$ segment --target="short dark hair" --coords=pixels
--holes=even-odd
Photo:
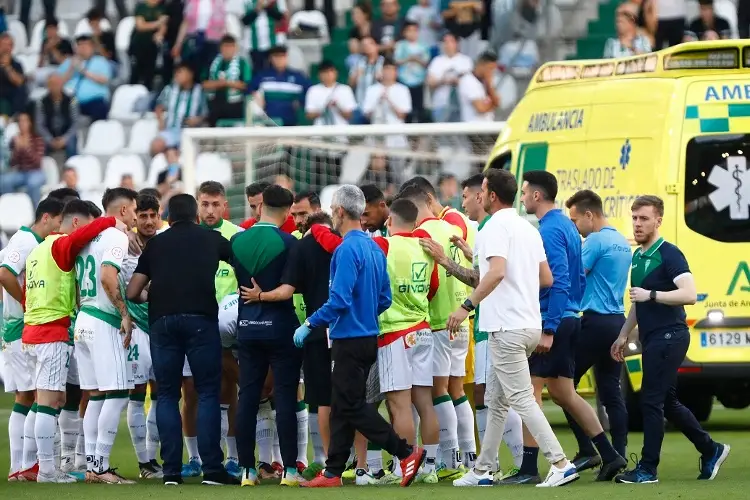
[[[420,176],[415,176],[404,183],[404,187],[415,184],[422,189],[425,193],[436,197],[437,193],[434,187],[431,182],[424,177]]]
[[[221,38],[220,43],[220,45],[229,44],[236,44],[236,40],[235,37],[230,34],[226,34]]]
[[[201,183],[198,190],[198,194],[204,194],[212,196],[226,196],[226,192],[224,186],[220,183],[216,181],[206,181]]]
[[[300,203],[306,199],[309,201],[311,208],[320,208],[321,204],[320,199],[317,193],[313,191],[308,191],[310,192],[305,192],[297,194],[294,198],[294,203]]]
[[[59,216],[63,211],[65,205],[62,200],[52,197],[48,197],[48,198],[41,200],[36,208],[35,215],[35,222],[39,222],[46,213],[53,217]]]
[[[381,67],[383,67],[383,68],[387,66],[397,67],[398,66],[396,62],[393,58],[389,57],[385,57],[383,60]]]
[[[152,210],[158,214],[160,206],[159,200],[155,197],[151,195],[147,194],[139,194],[136,201],[137,205],[136,208],[136,212],[142,212]]]
[[[402,27],[402,34],[407,28],[414,27],[419,27],[419,24],[416,22],[408,20],[407,20],[403,22]]]
[[[78,199],[73,199],[65,204],[62,214],[64,219],[73,216],[78,216],[91,217],[91,212],[88,202]]]
[[[92,8],[87,12],[86,17],[89,21],[94,20],[100,20],[104,18],[105,17],[104,12],[100,9],[95,7],[93,8]]]
[[[550,172],[542,170],[536,170],[523,173],[523,181],[525,181],[536,190],[539,191],[546,200],[554,202],[556,198],[558,190],[558,183],[556,177]]]
[[[565,206],[569,209],[575,206],[577,211],[585,213],[587,211],[597,215],[603,215],[603,203],[601,197],[596,193],[588,189],[584,189],[575,193],[565,202]]]
[[[390,216],[396,216],[401,222],[408,223],[415,223],[417,219],[419,210],[417,206],[410,199],[404,198],[397,199],[392,202],[390,208]]]
[[[287,209],[291,207],[294,201],[294,195],[287,189],[274,184],[267,187],[263,192],[263,203],[264,207],[274,209]]]
[[[169,217],[172,222],[195,221],[198,215],[198,207],[197,200],[189,194],[178,194],[171,197],[168,203],[168,207]]]
[[[102,198],[102,206],[106,212],[108,206],[113,202],[120,199],[136,200],[139,194],[134,190],[128,188],[118,187],[116,188],[106,189]]]
[[[275,45],[268,50],[268,54],[271,56],[276,55],[287,54],[287,47],[284,45]]]
[[[318,66],[318,73],[336,69],[336,67],[332,61],[327,59],[324,59]]]
[[[461,187],[462,189],[466,188],[473,189],[477,188],[481,189],[486,175],[480,173],[479,174],[475,174],[461,182]]]
[[[437,185],[440,186],[445,182],[449,180],[456,180],[456,176],[454,174],[448,173],[441,173],[438,177],[437,181]]]
[[[631,210],[636,210],[643,207],[653,207],[659,217],[663,217],[664,213],[664,204],[663,200],[659,197],[654,195],[641,195],[636,198],[631,206]]]
[[[147,195],[152,196],[158,200],[159,200],[160,202],[162,197],[160,192],[155,188],[154,188],[146,187],[148,188],[144,188],[139,191],[139,195]]]
[[[394,199],[390,206],[392,207],[396,200],[401,199],[406,199],[412,201],[416,205],[427,205],[428,201],[428,196],[427,192],[415,183],[404,186]]]
[[[485,51],[479,55],[477,59],[476,64],[489,63],[497,63],[498,58],[497,54],[491,51]]]
[[[50,17],[45,19],[45,28],[50,27],[58,27],[59,25],[58,19],[54,17]]]
[[[74,199],[80,199],[80,194],[74,189],[66,187],[62,187],[51,191],[48,195],[49,198],[55,198],[60,200],[66,203]]]
[[[386,201],[383,192],[374,184],[367,184],[359,187],[363,193],[365,197],[366,204],[380,203],[382,201]]]
[[[514,204],[518,189],[518,184],[513,174],[506,170],[493,169],[489,169],[484,172],[484,177],[487,181],[488,191],[495,194],[499,201],[505,205],[510,206]]]
[[[185,62],[181,62],[177,64],[176,64],[173,71],[175,73],[180,70],[188,70],[193,76],[195,73],[194,68],[189,63]]]
[[[245,189],[245,194],[247,198],[253,197],[263,193],[264,190],[271,185],[269,182],[263,181],[258,181],[248,185]]]
[[[70,41],[66,39],[62,39],[58,44],[57,48],[58,52],[62,55],[74,55],[73,47]]]
[[[102,211],[93,201],[87,200],[85,202],[87,206],[89,211],[89,215],[93,218],[97,218],[101,216],[102,215]]]
[[[306,218],[305,225],[305,231],[311,227],[315,224],[323,224],[327,225],[332,226],[332,221],[331,216],[327,213],[323,211],[319,211],[311,214]]]
[[[93,40],[92,36],[91,36],[87,34],[83,34],[76,37],[75,42],[78,44],[85,42],[92,42]]]

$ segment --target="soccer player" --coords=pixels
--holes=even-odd
[[[126,230],[126,224],[111,217],[103,218],[91,223],[90,209],[85,202],[74,200],[67,204],[62,214],[61,233],[52,233],[28,254],[26,261],[26,297],[22,341],[36,366],[34,378],[37,402],[37,412],[33,435],[37,443],[39,463],[34,472],[23,477],[29,481],[34,474],[36,482],[68,483],[75,482],[75,478],[59,471],[55,466],[54,447],[56,428],[55,418],[65,395],[68,365],[72,350],[69,341],[70,316],[76,305],[76,273],[74,269],[78,254],[92,239],[109,230]]]
[[[581,305],[582,314],[580,335],[576,343],[574,385],[577,386],[582,376],[592,367],[598,396],[606,410],[609,421],[612,443],[616,451],[622,456],[626,456],[628,417],[620,385],[622,364],[612,359],[610,350],[625,323],[624,308],[624,295],[632,259],[629,241],[610,224],[604,214],[602,200],[597,194],[589,190],[580,190],[566,201],[570,219],[574,222],[579,232],[585,239],[582,245],[582,259],[587,282]],[[567,411],[566,417],[578,443],[578,452],[573,460],[579,472],[599,465],[601,461],[591,441]]]
[[[158,447],[158,430],[155,419],[158,395],[154,379],[150,351],[148,308],[148,303],[137,303],[126,300],[126,306],[134,324],[131,343],[128,349],[127,360],[132,363],[135,388],[131,390],[127,411],[127,420],[133,445],[139,465],[139,478],[163,478],[162,470],[156,459],[156,451]],[[142,249],[162,225],[159,215],[160,207],[158,199],[150,195],[139,194],[136,203],[136,236]],[[137,265],[139,256],[130,253],[129,258],[124,260],[121,272],[123,288],[127,286]],[[147,384],[151,386],[151,406],[147,417],[144,412]]]
[[[10,449],[10,462],[9,481],[17,481],[23,465],[24,437],[24,424],[28,416],[34,420],[36,415],[34,388],[34,366],[28,353],[24,352],[21,339],[24,326],[24,295],[23,288],[25,281],[27,256],[50,234],[59,230],[64,206],[62,201],[54,198],[48,198],[41,201],[36,209],[34,224],[29,227],[23,226],[8,240],[0,268],[0,283],[3,289],[3,321],[2,338],[5,392],[15,393],[15,399],[8,423],[8,430]],[[36,462],[36,446],[34,441],[34,447],[28,451],[35,454],[32,462]]]
[[[132,333],[132,322],[122,295],[120,271],[126,258],[128,245],[127,236],[119,231],[107,230],[83,249],[76,261],[77,280],[80,293],[80,310],[76,319],[75,338],[75,352],[81,388],[90,392],[90,398],[84,417],[84,432],[87,460],[86,482],[101,482],[113,484],[128,484],[133,482],[123,478],[110,467],[109,458],[119,425],[120,417],[128,402],[128,391],[134,388],[132,363],[126,361]],[[136,192],[126,188],[116,188],[105,191],[102,201],[105,212],[123,222],[131,230],[135,225]]]
[[[389,208],[386,203],[385,197],[381,190],[374,184],[367,184],[360,187],[365,196],[366,204],[361,220],[363,230],[372,237],[377,236],[387,237],[386,222],[389,216]]]
[[[549,172],[541,170],[525,173],[523,177],[522,202],[527,213],[535,215],[539,220],[539,228],[548,262],[554,278],[551,287],[540,290],[540,304],[543,321],[543,330],[536,352],[528,359],[537,402],[541,405],[543,388],[545,384],[554,402],[571,414],[591,439],[599,452],[603,463],[597,477],[597,481],[611,481],[617,473],[627,465],[627,461],[615,451],[603,429],[594,409],[575,391],[574,383],[575,343],[580,334],[580,318],[581,302],[586,284],[584,268],[581,257],[581,239],[575,225],[555,204],[558,188],[557,179]],[[532,435],[526,434],[524,440],[524,457],[519,473],[503,480],[502,484],[532,484],[540,482],[537,463],[539,448]]]
[[[263,192],[271,183],[263,181],[258,181],[247,186],[245,192],[250,210],[250,217],[239,225],[243,229],[247,229],[257,222],[261,214],[263,202]],[[281,230],[290,234],[296,230],[296,225],[291,213],[287,219],[281,227]]]
[[[643,379],[641,393],[644,432],[641,458],[635,468],[615,476],[616,483],[645,484],[658,482],[657,471],[664,434],[664,417],[688,438],[701,455],[699,480],[714,480],[730,451],[730,446],[713,441],[710,435],[703,429],[690,410],[680,403],[676,395],[676,382],[678,370],[685,358],[690,342],[684,306],[694,304],[697,300],[696,286],[688,264],[680,249],[662,238],[659,231],[664,213],[664,202],[656,196],[647,195],[636,198],[631,207],[634,237],[639,246],[632,257],[630,299],[632,304],[619,336],[611,348],[611,354],[616,361],[623,362],[624,349],[636,325],[642,350]]]

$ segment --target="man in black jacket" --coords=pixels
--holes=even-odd
[[[59,74],[55,73],[48,78],[48,93],[40,99],[36,106],[36,120],[37,130],[44,140],[48,154],[58,151],[64,151],[67,159],[77,154],[77,134],[79,123],[79,107],[76,99],[66,94],[63,90],[63,79]]]

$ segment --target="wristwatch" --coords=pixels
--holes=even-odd
[[[656,300],[657,292],[656,290],[651,290],[649,296],[651,301],[655,301]]]
[[[471,312],[475,310],[475,306],[473,304],[470,299],[466,299],[461,305],[462,308],[468,312]]]

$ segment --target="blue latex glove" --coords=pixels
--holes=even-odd
[[[294,334],[293,340],[296,347],[302,348],[306,337],[310,334],[311,330],[309,327],[304,324],[297,328]]]

